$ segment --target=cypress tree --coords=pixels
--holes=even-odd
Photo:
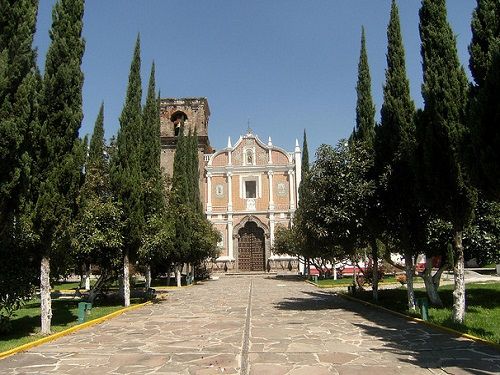
[[[153,62],[151,70],[145,106],[143,110],[142,143],[143,143],[142,150],[143,154],[141,160],[143,184],[143,198],[145,221],[145,234],[141,247],[140,254],[146,264],[146,287],[149,288],[151,280],[151,264],[154,262],[160,262],[164,259],[153,259],[156,258],[164,258],[165,251],[160,251],[149,245],[163,232],[157,228],[159,223],[166,224],[167,217],[165,214],[165,190],[163,183],[160,161],[161,146],[160,141],[160,122],[159,101],[156,97],[155,78],[155,65]],[[161,228],[165,228],[162,224]]]
[[[303,179],[305,176],[309,171],[309,156],[306,131],[304,128],[303,137],[302,158],[301,173]]]
[[[156,97],[155,80],[155,64],[153,63],[151,69],[146,101],[143,112],[142,119],[142,150],[141,167],[142,177],[144,181],[144,213],[146,217],[160,213],[165,209],[164,194],[164,190],[160,162],[161,147],[160,142],[160,118],[158,101]]]
[[[398,6],[393,0],[387,34],[388,41],[387,66],[383,90],[384,100],[381,110],[381,122],[376,131],[375,154],[375,168],[380,181],[385,181],[378,189],[384,213],[385,224],[392,236],[396,238],[399,246],[404,251],[407,279],[408,305],[410,309],[415,309],[415,302],[413,290],[413,279],[414,269],[413,260],[414,250],[411,235],[413,224],[412,218],[418,211],[414,189],[415,181],[412,165],[412,159],[415,148],[415,106],[410,96],[410,88],[406,72],[405,53],[401,33]]]
[[[368,62],[368,58],[366,48],[366,40],[364,27],[362,27],[361,44],[360,56],[358,66],[358,79],[356,89],[357,94],[356,115],[356,126],[353,132],[352,139],[357,140],[361,140],[366,143],[367,146],[370,150],[373,146],[375,134],[375,107],[373,103],[371,91],[371,79]]]
[[[356,125],[349,141],[361,143],[372,158],[374,153],[375,131],[375,107],[373,103],[371,92],[371,81],[366,48],[366,40],[364,27],[362,27],[361,46],[358,68],[358,78],[356,90],[357,92],[356,117]],[[373,281],[372,285],[373,291],[373,299],[378,300],[378,250],[376,230],[377,226],[375,224],[378,220],[378,213],[370,209],[367,213],[366,222],[370,233],[369,240],[372,255],[373,267]],[[367,182],[372,181],[374,176],[366,175]],[[377,204],[371,201],[371,208],[375,208]]]
[[[9,226],[13,216],[19,209],[21,194],[27,189],[28,169],[30,130],[35,126],[37,98],[37,87],[38,79],[36,67],[36,53],[32,47],[36,24],[36,18],[38,2],[33,0],[1,1],[0,6],[0,233],[4,232],[5,225]]]
[[[188,185],[187,166],[187,158],[188,148],[186,136],[184,134],[184,127],[181,126],[177,140],[173,166],[172,187],[172,198],[175,205],[185,204],[190,201],[188,193],[189,189]]]
[[[41,334],[49,334],[51,318],[50,281],[51,257],[57,256],[57,249],[65,253],[68,237],[67,231],[76,211],[76,200],[81,180],[82,155],[83,147],[78,137],[78,133],[83,115],[82,110],[82,96],[83,76],[81,65],[85,44],[82,36],[84,5],[83,0],[60,0],[54,5],[52,26],[50,32],[51,43],[47,52],[40,112],[41,130],[39,136],[40,147],[36,161],[37,177],[40,184],[38,198],[36,204],[35,224],[40,237],[41,267],[40,281],[41,299]]]
[[[37,279],[35,264],[37,260],[33,253],[33,242],[26,240],[34,237],[26,232],[26,228],[31,228],[31,192],[32,180],[31,167],[33,155],[33,132],[38,126],[38,114],[40,79],[36,64],[36,53],[32,46],[35,31],[38,0],[26,0],[14,1],[0,1],[0,260],[0,311],[7,312],[12,308],[16,308],[19,301],[30,296]]]
[[[190,176],[190,183],[192,186],[192,197],[191,199],[195,212],[203,217],[203,208],[200,193],[200,178],[199,165],[198,142],[198,137],[196,129],[195,129],[191,138],[190,145],[190,157],[191,161],[190,165],[191,169]]]
[[[500,162],[500,134],[499,130],[500,118],[500,80],[499,76],[500,66],[500,2],[493,0],[478,0],[471,20],[472,40],[469,47],[470,57],[469,66],[473,76],[475,83],[471,92],[470,115],[474,157],[472,163],[472,169],[477,184],[488,198],[500,201],[500,172],[498,166]]]
[[[429,209],[441,218],[451,222],[453,226],[453,241],[455,282],[453,316],[454,321],[462,323],[465,315],[464,257],[462,242],[462,232],[471,219],[476,199],[475,191],[470,187],[463,161],[464,141],[466,137],[465,115],[468,91],[468,82],[464,71],[458,60],[455,38],[448,23],[445,0],[423,0],[419,13],[420,19],[419,29],[421,40],[421,52],[423,60],[423,77],[422,93],[424,100],[424,109],[419,131],[423,157],[422,163],[423,171],[421,177],[423,189],[427,192],[426,199]]]
[[[111,171],[113,189],[123,209],[126,220],[124,232],[123,271],[123,284],[124,306],[130,306],[129,258],[135,255],[140,246],[144,224],[144,214],[142,198],[142,185],[143,181],[141,167],[142,145],[142,110],[141,99],[142,93],[140,71],[141,60],[140,55],[140,39],[138,35],[136,42],[130,70],[126,96],[124,106],[120,118],[120,127],[117,138],[117,150],[112,162],[112,173]]]
[[[480,87],[484,85],[493,62],[496,49],[500,46],[500,3],[496,0],[477,0],[477,5],[473,13],[471,22],[472,40],[469,46],[469,51],[470,55],[469,66],[476,85]]]

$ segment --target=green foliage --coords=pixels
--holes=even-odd
[[[297,212],[297,219],[296,224],[300,233],[305,239],[310,247],[325,254],[331,254],[330,259],[336,252],[342,258],[350,254],[354,249],[366,246],[366,219],[370,201],[374,193],[374,186],[373,181],[368,180],[367,176],[373,164],[373,159],[363,144],[355,142],[350,145],[345,141],[341,141],[335,148],[325,145],[320,146],[316,154],[316,160],[304,181],[306,193],[302,197],[302,203]]]
[[[481,87],[486,83],[488,75],[493,63],[495,50],[500,46],[500,3],[496,0],[477,0],[477,5],[473,13],[471,22],[472,36],[472,40],[469,46],[469,51],[470,55],[469,66],[476,84]]]
[[[38,2],[34,0],[0,1],[0,260],[0,323],[1,329],[8,329],[9,318],[25,298],[29,298],[37,281],[37,258],[34,248],[36,237],[33,232],[31,194],[36,184],[32,174],[33,131],[38,125],[38,114],[40,79],[36,64],[36,53],[32,46],[35,31]]]
[[[500,172],[498,166],[500,162],[500,133],[498,129],[500,122],[500,78],[498,73],[500,69],[500,2],[492,0],[478,0],[472,19],[472,41],[469,47],[470,55],[470,66],[476,85],[472,88],[469,119],[471,123],[473,151],[471,166],[477,185],[489,199],[500,201]]]
[[[375,107],[373,103],[371,92],[371,80],[366,49],[366,41],[364,27],[362,29],[360,56],[358,66],[358,80],[356,88],[357,95],[356,114],[356,126],[353,132],[352,137],[353,140],[361,140],[367,143],[368,150],[372,148],[375,135]]]
[[[121,252],[124,240],[122,232],[123,228],[123,213],[119,204],[115,202],[112,195],[109,171],[109,164],[105,154],[104,129],[103,125],[104,119],[104,107],[102,104],[95,125],[90,144],[89,155],[86,165],[85,180],[81,189],[79,200],[79,213],[71,228],[72,238],[71,243],[74,257],[78,266],[84,263],[98,265],[102,272],[108,271],[110,272],[117,271],[121,260]]]
[[[144,212],[146,218],[162,213],[165,209],[165,189],[160,163],[160,155],[161,151],[160,138],[160,123],[159,104],[156,97],[155,80],[155,66],[153,63],[151,71],[146,100],[142,116],[142,135],[141,139],[142,143],[141,172],[143,180],[142,188],[143,192]]]
[[[394,0],[392,3],[390,20],[387,31],[388,43],[386,78],[384,86],[384,100],[381,110],[381,124],[376,128],[375,151],[375,169],[377,177],[377,194],[380,201],[382,214],[376,219],[383,221],[386,242],[391,241],[400,250],[404,250],[407,254],[419,251],[418,242],[415,238],[420,234],[418,230],[422,227],[419,223],[425,219],[418,201],[415,186],[416,179],[413,160],[416,147],[415,130],[415,105],[411,98],[405,63],[405,53],[401,33],[398,8]]]
[[[40,184],[39,193],[35,209],[35,224],[40,236],[40,250],[45,254],[53,256],[55,250],[65,251],[68,240],[68,230],[76,210],[76,200],[80,186],[84,153],[84,146],[78,138],[78,133],[83,115],[82,110],[82,96],[83,74],[80,68],[84,51],[84,43],[82,36],[84,1],[72,1],[62,0],[55,4],[53,14],[53,23],[50,32],[51,44],[47,53],[40,112],[41,126],[39,137],[39,148],[36,163],[37,178]]]
[[[173,254],[172,258],[174,263],[189,263],[198,264],[208,258],[216,257],[217,251],[217,243],[220,239],[220,233],[215,230],[203,213],[200,197],[199,186],[198,143],[198,138],[196,134],[189,133],[187,138],[184,134],[184,127],[181,126],[177,142],[173,171],[172,188],[170,193],[168,210],[170,216],[174,222],[175,233]]]
[[[419,27],[422,44],[421,51],[423,62],[424,82],[422,86],[422,93],[425,105],[418,132],[419,142],[422,154],[420,178],[422,190],[426,192],[425,200],[431,210],[443,219],[451,221],[456,229],[463,229],[471,219],[476,197],[475,192],[470,185],[463,158],[464,142],[467,138],[467,128],[465,124],[465,115],[468,91],[468,82],[464,71],[458,60],[455,38],[446,18],[446,6],[444,0],[435,1],[423,0],[420,12],[420,22]]]
[[[141,168],[142,144],[142,113],[141,98],[142,92],[140,70],[141,61],[140,56],[140,40],[138,35],[131,65],[124,107],[120,116],[120,126],[116,143],[116,150],[111,161],[111,178],[113,190],[123,210],[126,219],[124,230],[124,250],[134,256],[141,244],[144,225],[144,214],[142,186],[143,181]]]

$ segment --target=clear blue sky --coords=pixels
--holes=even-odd
[[[357,64],[359,56],[361,25],[366,26],[368,55],[372,78],[372,90],[378,118],[382,101],[382,89],[386,65],[386,29],[389,17],[390,0],[193,0],[187,1],[165,0],[86,0],[84,30],[86,48],[83,63],[85,78],[83,96],[84,118],[80,134],[91,133],[101,100],[105,102],[105,126],[107,138],[116,133],[119,126],[118,119],[122,109],[136,34],[141,34],[143,91],[144,95],[151,65],[155,60],[157,83],[163,97],[207,97],[211,110],[209,134],[212,146],[218,149],[226,146],[228,135],[234,141],[246,131],[248,118],[253,131],[265,142],[271,135],[273,143],[292,151],[297,137],[301,145],[303,129],[307,130],[310,156],[321,143],[336,144],[339,139],[348,137],[355,123]],[[423,106],[420,91],[422,78],[418,21],[419,0],[399,0],[399,7],[412,95],[418,107]],[[448,18],[456,35],[460,59],[469,75],[467,47],[471,40],[470,19],[476,2],[471,0],[448,0]],[[54,0],[41,0],[35,43],[38,47],[40,67],[43,71]]]

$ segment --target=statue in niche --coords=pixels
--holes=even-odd
[[[247,150],[246,155],[246,163],[250,165],[253,164],[253,154],[252,150]]]

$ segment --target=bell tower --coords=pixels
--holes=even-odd
[[[161,153],[161,164],[168,176],[172,177],[173,169],[173,165],[178,136],[181,129],[184,129],[184,135],[192,134],[196,131],[198,138],[200,180],[204,170],[204,154],[213,152],[210,146],[208,134],[208,124],[210,113],[207,98],[167,98],[165,99],[160,99],[160,119],[161,123],[160,132],[162,152]]]

